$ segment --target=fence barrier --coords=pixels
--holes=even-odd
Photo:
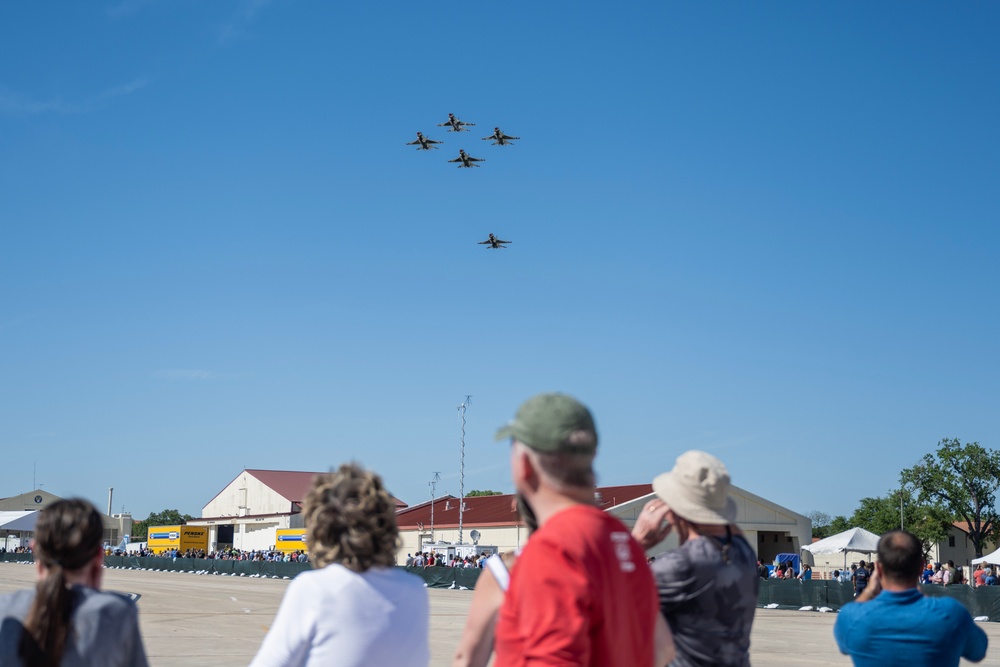
[[[807,581],[791,580],[761,580],[758,596],[758,608],[776,604],[778,609],[799,609],[805,606],[811,606],[815,609],[826,607],[835,611],[854,600],[854,585],[849,582],[838,582],[826,580]],[[938,585],[921,585],[920,589],[926,596],[943,597],[951,597],[961,603],[973,617],[987,616],[990,621],[1000,621],[1000,586],[985,586],[973,588],[967,585],[942,586]]]
[[[204,571],[234,576],[293,578],[302,572],[311,569],[311,563],[202,559],[117,556],[107,556],[104,561],[106,567],[188,572]],[[835,612],[853,600],[853,585],[849,582],[838,582],[827,580],[769,580],[760,580],[758,599],[758,608],[776,604],[778,609],[799,609],[807,605],[816,609],[826,607]],[[942,586],[938,585],[923,585],[919,587],[926,596],[951,597],[958,601],[975,617],[985,616],[991,621],[1000,623],[1000,586],[971,587],[967,585]],[[404,570],[421,578],[429,588],[460,589],[473,589],[482,571],[477,568],[424,567],[399,567]],[[0,562],[33,563],[31,553],[0,553]]]

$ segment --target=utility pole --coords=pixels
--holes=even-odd
[[[461,447],[460,470],[460,492],[458,544],[463,544],[463,517],[465,504],[464,483],[464,462],[465,440],[465,430],[466,422],[465,413],[469,405],[471,405],[471,395],[466,395],[465,400],[458,406],[458,410],[461,416]]]
[[[900,492],[900,529],[901,531],[905,530],[904,525],[904,521],[903,498],[903,490],[901,487]]]
[[[431,542],[435,543],[434,530],[434,516],[435,492],[436,483],[440,480],[440,473],[436,471],[433,475],[432,481],[429,484],[431,491]]]

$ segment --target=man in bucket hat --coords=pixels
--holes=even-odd
[[[511,581],[498,617],[495,633],[497,667],[538,665],[595,666],[628,665],[644,666],[668,662],[672,651],[665,625],[659,618],[654,581],[642,550],[622,523],[595,506],[593,462],[597,445],[597,432],[589,409],[565,394],[541,394],[523,403],[513,420],[497,432],[497,439],[511,439],[511,464],[514,486],[534,512],[539,524],[511,572]],[[664,642],[654,650],[654,637],[660,628]]]
[[[727,469],[719,459],[705,452],[689,451],[678,457],[672,470],[655,477],[652,490],[658,496],[644,507],[633,529],[633,535],[646,550],[659,543],[672,531],[676,531],[681,546],[657,557],[652,566],[659,594],[660,608],[670,627],[676,648],[676,657],[671,665],[677,667],[699,667],[704,666],[749,667],[749,639],[756,606],[759,582],[754,551],[735,525],[736,503],[729,495],[730,479]]]

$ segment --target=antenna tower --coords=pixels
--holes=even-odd
[[[464,482],[464,463],[465,441],[465,434],[466,420],[465,415],[467,407],[471,404],[471,395],[466,395],[465,400],[458,406],[458,410],[461,416],[461,447],[460,470],[460,484],[459,517],[458,544],[463,544],[463,517],[465,505]]]
[[[431,542],[435,542],[434,531],[434,516],[435,492],[436,483],[440,480],[440,472],[434,471],[432,480],[428,483],[431,489]]]

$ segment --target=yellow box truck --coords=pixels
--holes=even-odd
[[[200,549],[208,551],[208,528],[204,526],[188,526],[176,525],[174,526],[152,526],[148,528],[147,537],[147,547],[155,553],[160,554],[168,550],[177,549],[182,556],[188,549]]]
[[[276,534],[276,542],[275,549],[284,553],[290,553],[294,551],[306,552],[307,548],[305,540],[305,529],[300,528],[296,529],[277,529]]]

